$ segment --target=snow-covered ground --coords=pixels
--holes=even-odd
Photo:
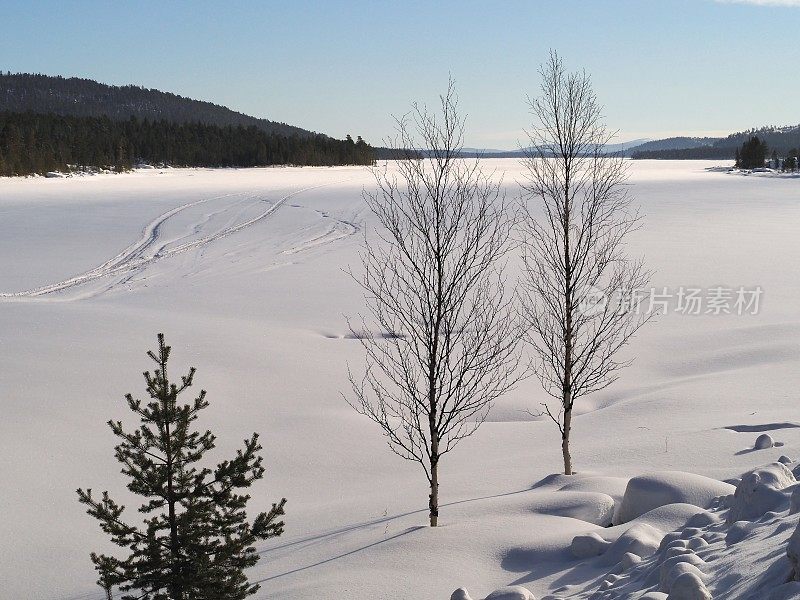
[[[631,253],[645,255],[658,293],[671,293],[667,313],[640,333],[629,350],[638,358],[616,385],[582,403],[574,428],[575,480],[541,480],[560,469],[557,433],[550,422],[534,421],[527,412],[544,399],[533,378],[498,403],[486,424],[442,463],[440,529],[426,529],[427,483],[418,467],[390,453],[372,423],[352,412],[339,393],[347,391],[346,364],[360,365],[361,349],[349,336],[345,317],[364,310],[360,291],[342,270],[359,264],[357,252],[363,230],[373,224],[361,198],[362,187],[373,185],[368,170],[356,167],[146,171],[81,178],[0,179],[0,476],[0,598],[100,599],[88,551],[110,549],[101,531],[76,500],[75,487],[92,487],[128,501],[105,420],[132,422],[122,395],[143,392],[142,371],[159,330],[173,346],[173,373],[194,364],[211,403],[201,423],[219,435],[216,457],[224,458],[253,431],[261,432],[268,472],[254,489],[251,511],[287,496],[286,534],[263,548],[262,561],[249,575],[262,583],[261,598],[334,600],[392,598],[445,600],[462,585],[477,599],[502,586],[521,583],[540,597],[560,588],[584,598],[605,571],[573,558],[568,548],[574,536],[601,530],[603,494],[619,502],[630,476],[665,470],[689,471],[722,481],[785,455],[800,459],[800,427],[773,425],[800,422],[799,386],[800,186],[791,178],[736,177],[706,171],[709,161],[643,161],[632,163],[631,189],[647,218],[631,240]],[[706,303],[715,289],[732,290],[731,314],[678,314],[675,310],[680,289],[697,291]],[[641,518],[661,532],[682,526],[689,513],[676,509]],[[761,288],[759,314],[735,314],[736,290]],[[515,160],[492,160],[486,165],[504,172],[509,195],[522,173]],[[784,445],[756,451],[751,448],[762,429]],[[750,553],[765,572],[780,555]]]

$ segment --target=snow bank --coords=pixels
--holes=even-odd
[[[695,474],[676,471],[665,471],[634,477],[629,481],[619,510],[615,518],[616,523],[625,523],[655,508],[674,503],[687,503],[703,508],[708,507],[716,497],[732,494],[735,488],[729,484]]]
[[[771,511],[783,510],[789,506],[789,498],[782,491],[796,482],[794,475],[785,465],[779,462],[775,462],[748,472],[743,475],[739,484],[736,488],[733,497],[729,499],[730,509],[727,519],[728,523],[744,520],[748,521],[756,519]]]
[[[606,576],[597,578],[588,588],[559,596],[565,598],[653,600],[708,600],[712,598],[751,600],[784,600],[800,598],[800,566],[800,515],[789,510],[791,498],[799,488],[792,474],[784,464],[777,462],[745,472],[733,495],[714,500],[709,508],[688,519],[685,524],[663,536],[655,552],[650,545],[644,549],[647,556],[638,561],[626,557],[612,566],[611,545],[597,562],[612,567]],[[624,538],[646,539],[645,532],[632,527],[626,535],[619,538],[620,543]]]

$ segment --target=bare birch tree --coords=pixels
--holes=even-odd
[[[534,359],[534,369],[545,391],[560,403],[556,412],[545,402],[539,414],[551,418],[561,432],[564,473],[572,474],[570,439],[574,403],[581,397],[604,388],[617,379],[619,370],[629,363],[619,358],[619,352],[648,318],[639,314],[640,294],[649,277],[641,262],[629,259],[625,253],[625,237],[640,224],[626,189],[627,171],[625,160],[619,155],[607,156],[605,147],[612,137],[603,124],[601,111],[587,73],[567,73],[559,56],[552,51],[548,62],[541,67],[541,96],[528,102],[536,123],[529,133],[530,147],[527,151],[521,236],[524,263],[523,292],[523,312],[528,330],[527,337]]]
[[[429,482],[429,524],[436,527],[439,510],[439,466],[442,457],[475,431],[485,419],[493,401],[518,382],[520,327],[503,277],[501,261],[509,249],[513,225],[499,181],[481,170],[480,161],[459,159],[465,123],[457,114],[457,101],[451,79],[438,115],[415,103],[411,113],[398,121],[398,138],[389,143],[401,158],[392,167],[375,167],[376,192],[364,192],[365,200],[379,221],[379,229],[372,240],[366,237],[362,253],[363,275],[355,278],[364,290],[369,309],[368,321],[362,316],[358,336],[366,353],[366,369],[360,377],[349,374],[354,396],[346,399],[355,409],[378,424],[391,450],[403,458],[420,463]]]

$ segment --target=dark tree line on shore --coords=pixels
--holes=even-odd
[[[635,159],[687,160],[728,160],[733,159],[736,151],[736,146],[725,147],[705,146],[692,148],[632,151],[631,157]]]
[[[338,140],[322,135],[300,137],[268,133],[254,126],[219,126],[200,123],[177,123],[134,118],[118,121],[105,117],[78,117],[47,114],[0,112],[0,176],[43,174],[52,171],[111,168],[122,172],[140,162],[157,165],[193,167],[247,167],[281,165],[329,166],[347,164],[368,165],[374,161],[372,147],[361,139]]]

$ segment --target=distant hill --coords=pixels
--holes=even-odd
[[[606,152],[611,153],[620,153],[627,154],[652,141],[648,138],[642,138],[625,142],[608,144],[605,147]]]
[[[167,92],[132,85],[120,86],[107,85],[87,79],[31,74],[0,73],[0,111],[46,114],[50,113],[63,116],[90,117],[108,117],[113,120],[123,120],[135,117],[140,120],[163,120],[175,123],[201,123],[209,125],[255,127],[267,133],[288,136],[310,137],[316,134],[310,131],[283,123],[252,117],[209,102],[195,100]]]
[[[659,147],[646,144],[635,149],[631,156],[635,159],[711,159],[730,160],[734,159],[736,151],[742,144],[753,136],[757,136],[766,143],[770,152],[774,150],[781,156],[785,156],[789,150],[800,148],[800,125],[779,127],[772,126],[757,128],[731,134],[723,138],[671,138],[667,140],[660,140],[655,143],[670,142],[672,147]]]
[[[722,138],[704,137],[691,137],[681,136],[649,141],[641,144],[635,147],[635,151],[642,152],[670,150],[679,150],[711,146]]]

